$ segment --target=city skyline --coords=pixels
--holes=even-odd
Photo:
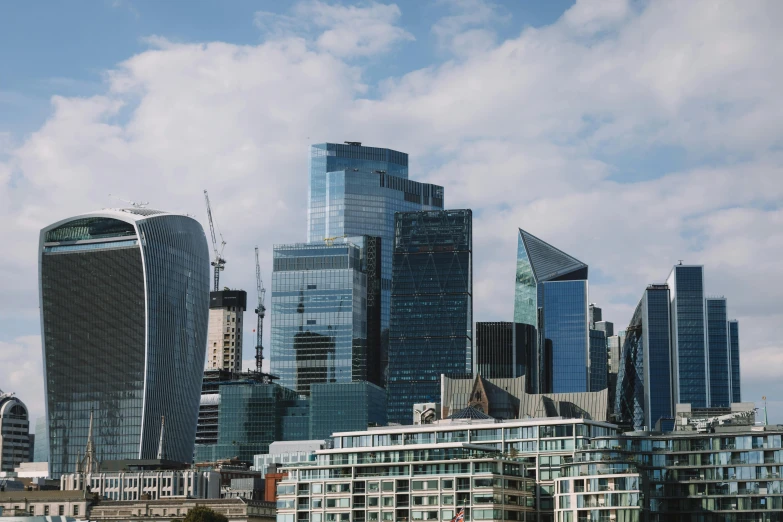
[[[205,225],[200,189],[210,189],[217,223],[227,240],[224,285],[254,293],[253,245],[260,245],[264,281],[271,281],[272,245],[304,240],[308,146],[325,141],[353,140],[410,154],[409,179],[440,185],[448,192],[447,208],[474,209],[475,321],[512,321],[515,246],[509,236],[521,226],[591,265],[590,296],[618,332],[628,324],[642,290],[679,260],[708,267],[706,288],[719,288],[729,301],[728,318],[741,321],[743,400],[770,398],[770,421],[783,420],[780,379],[781,269],[781,160],[774,144],[780,139],[777,98],[767,86],[768,75],[782,52],[768,24],[778,6],[715,10],[706,19],[700,15],[706,4],[670,5],[617,3],[601,12],[567,2],[534,14],[500,2],[479,25],[464,25],[457,7],[418,8],[411,2],[367,5],[349,12],[318,1],[269,15],[244,5],[246,18],[231,19],[246,32],[234,36],[216,31],[168,31],[149,22],[157,14],[147,3],[120,2],[84,19],[99,27],[108,17],[125,18],[134,43],[122,46],[109,39],[102,56],[87,52],[62,62],[74,72],[61,72],[49,62],[36,62],[34,50],[22,49],[0,86],[0,147],[5,252],[0,286],[8,297],[0,311],[0,386],[26,402],[33,421],[44,411],[34,252],[38,229],[67,215],[125,205],[107,197],[108,193],[150,202],[152,207],[194,214]],[[675,46],[709,41],[717,31],[735,55],[705,45],[674,68],[675,48],[642,43],[633,34],[652,35],[658,27]],[[381,30],[338,48],[333,31],[357,19],[377,21]],[[311,20],[300,40],[285,40],[285,16]],[[15,49],[13,31],[0,31],[4,49]],[[637,65],[621,59],[632,46],[641,52]],[[273,65],[287,81],[257,72]],[[253,367],[252,350],[245,350],[244,368]],[[3,12],[23,14],[24,7],[2,6]],[[226,76],[212,78],[195,64]],[[17,24],[32,34],[28,21]],[[747,48],[735,42],[750,37]]]

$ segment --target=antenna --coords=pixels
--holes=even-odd
[[[677,261],[679,261],[679,265],[683,265],[683,260],[681,259],[679,260]]]
[[[115,196],[111,194],[108,196],[119,201],[121,201],[130,205],[134,208],[145,208],[148,204],[149,206],[149,202],[138,202],[129,200]]]

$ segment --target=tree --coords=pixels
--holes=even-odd
[[[227,517],[205,506],[196,506],[187,513],[183,520],[175,522],[228,522]]]

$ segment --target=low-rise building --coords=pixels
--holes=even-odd
[[[275,522],[275,507],[273,503],[260,501],[254,501],[237,498],[219,499],[198,499],[168,498],[154,501],[105,501],[93,506],[89,514],[89,521],[126,521],[131,520],[135,522],[171,522],[172,520],[184,518],[191,509],[198,506],[205,506],[220,514],[224,515],[231,522]]]
[[[153,500],[165,498],[188,498],[201,499],[220,498],[220,484],[221,476],[217,472],[187,469],[183,470],[102,471],[95,473],[74,473],[61,475],[60,488],[64,491],[79,491],[88,488],[93,493],[110,500],[138,500],[145,497]]]
[[[68,491],[46,490],[38,491],[19,490],[0,492],[0,506],[3,517],[40,516],[46,517],[63,516],[68,516],[80,519],[86,518],[89,508],[98,501],[94,495],[80,491]]]

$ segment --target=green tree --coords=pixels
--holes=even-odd
[[[184,519],[175,521],[176,522],[228,522],[227,517],[214,511],[206,506],[196,506],[187,513]]]

